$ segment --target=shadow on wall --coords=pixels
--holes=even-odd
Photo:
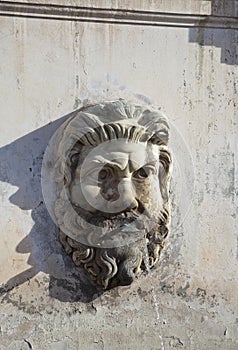
[[[198,43],[199,47],[208,46],[213,46],[221,48],[221,63],[230,65],[234,65],[238,64],[238,31],[234,29],[214,29],[206,28],[206,26],[209,22],[211,16],[215,16],[220,17],[224,17],[224,22],[226,21],[226,17],[232,17],[234,18],[238,16],[238,0],[212,0],[211,7],[211,15],[202,21],[199,28],[193,28],[189,29],[189,42]]]
[[[16,251],[21,254],[30,253],[28,264],[32,267],[13,277],[2,286],[0,288],[0,294],[4,294],[34,277],[38,272],[42,271],[50,276],[49,291],[50,296],[62,301],[76,301],[89,302],[100,295],[87,277],[83,270],[74,266],[70,258],[64,253],[58,240],[58,229],[51,219],[44,204],[41,189],[41,168],[44,152],[52,135],[62,123],[69,115],[67,115],[18,139],[10,144],[0,148],[0,181],[6,182],[18,187],[18,191],[10,197],[9,201],[23,210],[32,210],[31,214],[34,224],[30,232],[16,247]]]

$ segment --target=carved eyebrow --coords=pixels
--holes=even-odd
[[[98,160],[92,160],[88,165],[87,163],[87,167],[85,170],[83,166],[85,164],[80,164],[80,175],[83,179],[84,178],[97,170],[101,168],[101,166],[105,163]]]
[[[123,171],[122,167],[118,164],[116,162],[110,161],[101,157],[98,159],[94,159],[88,164],[87,169],[84,170],[81,164],[81,175],[82,179],[84,179],[92,174],[97,174],[106,166],[113,166]]]
[[[136,167],[132,167],[132,162],[130,162],[130,171],[133,171],[131,172],[135,171],[139,170],[139,169],[148,167],[155,168],[157,171],[158,166],[157,168],[156,165],[157,161],[155,160],[156,161],[152,161],[147,163],[135,168]]]
[[[123,167],[124,164],[117,163],[116,161],[110,161],[102,156],[101,156],[97,158],[99,159],[93,159],[88,165],[87,169],[81,173],[82,178],[85,179],[85,177],[92,175],[90,174],[98,173],[103,167],[108,166],[114,167],[122,171],[127,167],[128,161],[125,160],[125,167]],[[152,169],[157,171],[158,167],[156,166],[157,162],[156,160],[147,163],[139,166],[140,165],[135,162],[131,160],[129,160],[129,171],[132,173],[137,171],[142,168],[152,168]],[[82,167],[81,170],[82,172]]]
[[[128,164],[128,158],[120,157],[110,160],[110,159],[103,158],[103,156],[100,157],[100,158],[96,160],[96,164],[100,164],[104,166],[113,167],[115,167],[123,171],[127,166]],[[95,165],[95,162],[94,163]]]
[[[148,162],[150,163],[147,163],[141,167],[144,168],[148,168],[153,170],[158,171],[158,167],[156,166],[156,162]]]

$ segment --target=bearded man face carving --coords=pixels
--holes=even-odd
[[[54,206],[54,215],[60,230],[60,240],[66,252],[70,254],[75,264],[86,269],[95,284],[101,288],[107,289],[120,285],[127,285],[131,283],[141,270],[145,270],[145,254],[147,249],[150,267],[157,262],[166,237],[168,233],[169,213],[169,189],[171,165],[171,155],[167,148],[168,138],[168,127],[167,120],[160,112],[149,107],[137,105],[121,100],[86,107],[78,111],[61,126],[54,141],[55,145],[56,160],[54,170],[54,175],[57,197]]]

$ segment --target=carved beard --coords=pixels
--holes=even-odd
[[[158,260],[166,238],[168,233],[168,211],[165,207],[160,212],[158,222],[151,231],[147,233],[146,237],[142,236],[140,240],[133,244],[112,248],[100,248],[87,246],[72,239],[60,230],[59,238],[67,254],[69,254],[76,266],[83,267],[88,273],[95,284],[100,288],[109,289],[119,285],[130,285],[136,277],[142,270],[146,270],[145,255],[148,254],[149,262],[149,267],[153,267]],[[111,227],[118,227],[118,223],[124,223],[130,221],[135,217],[133,213],[129,212],[126,214],[117,214],[114,219],[110,218],[103,218],[99,216],[94,219],[98,226],[106,225],[110,224]]]
[[[67,254],[70,255],[75,265],[84,268],[88,273],[92,280],[99,288],[108,289],[121,285],[130,285],[136,277],[141,271],[146,270],[146,253],[148,252],[149,267],[153,267],[158,260],[168,234],[169,212],[169,203],[168,201],[171,157],[166,148],[161,146],[160,153],[160,157],[161,167],[159,177],[161,191],[163,202],[162,206],[157,206],[152,196],[147,202],[147,214],[149,214],[146,223],[144,216],[142,220],[145,229],[141,231],[141,238],[134,243],[112,248],[103,248],[95,247],[94,240],[94,233],[86,232],[87,243],[83,244],[67,236],[67,225],[64,226],[64,232],[60,231],[59,238]],[[145,210],[144,206],[140,202],[136,213],[131,211],[110,215],[100,212],[92,214],[73,204],[70,199],[69,192],[66,199],[62,190],[60,194],[62,196],[56,204],[56,215],[61,223],[72,221],[72,225],[77,231],[79,222],[78,218],[80,217],[90,224],[108,229],[108,238],[111,234],[111,231],[123,225],[137,220]],[[69,170],[66,177],[65,185],[68,189],[71,179],[71,171]],[[71,219],[71,213],[67,214],[69,209],[72,209],[75,215]],[[149,224],[151,219],[152,225]],[[82,235],[84,234],[82,229]],[[146,236],[144,232],[147,232]]]

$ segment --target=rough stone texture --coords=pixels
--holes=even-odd
[[[236,185],[237,141],[237,31],[222,29],[153,27],[46,20],[1,17],[0,35],[1,83],[0,89],[1,119],[0,179],[1,183],[1,253],[0,258],[1,302],[0,349],[145,349],[161,349],[159,334],[163,335],[165,349],[184,349],[235,350],[238,346],[238,302],[237,298],[238,254]],[[43,153],[52,134],[70,112],[87,102],[133,96],[138,99],[158,104],[173,124],[175,144],[170,146],[178,156],[174,176],[175,195],[179,177],[181,192],[186,193],[183,201],[174,199],[170,240],[163,254],[161,264],[152,274],[152,282],[146,274],[129,287],[120,287],[99,296],[84,274],[75,268],[58,243],[54,226],[44,207],[40,184],[40,172]],[[162,320],[158,325],[154,290]],[[191,167],[195,175],[193,180]]]

